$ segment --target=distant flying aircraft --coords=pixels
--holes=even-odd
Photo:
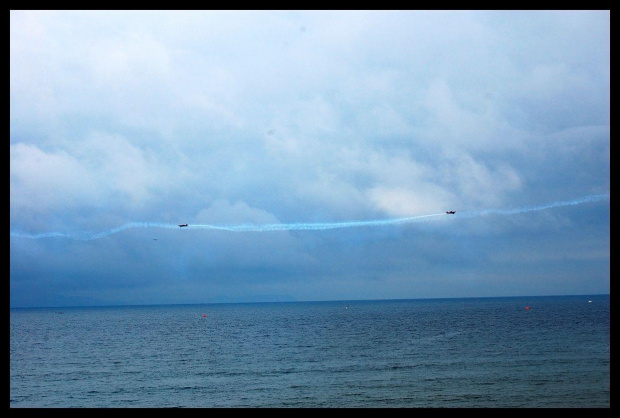
[[[188,224],[180,224],[177,226],[182,227],[188,227]]]
[[[446,214],[455,214],[455,211],[447,211]]]

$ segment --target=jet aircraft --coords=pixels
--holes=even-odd
[[[177,226],[182,227],[188,227],[188,226],[187,222],[186,224],[180,224]]]
[[[446,214],[455,214],[455,211],[447,211]]]

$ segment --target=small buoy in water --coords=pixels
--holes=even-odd
[[[205,314],[202,315],[203,319],[204,318],[208,316]]]
[[[530,310],[530,306],[526,306],[525,309],[526,310],[530,311],[528,310]]]

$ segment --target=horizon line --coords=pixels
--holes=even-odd
[[[397,298],[373,299],[338,299],[316,300],[292,300],[264,301],[226,302],[195,302],[187,303],[183,302],[177,303],[132,304],[77,305],[65,306],[30,306],[10,307],[10,309],[51,309],[94,308],[152,307],[175,306],[212,305],[237,304],[259,304],[282,303],[321,303],[344,302],[367,302],[390,301],[411,301],[434,300],[457,299],[480,299],[525,298],[558,297],[604,296],[610,296],[610,293],[587,293],[583,294],[558,294],[536,295],[489,296],[469,296],[447,297]]]

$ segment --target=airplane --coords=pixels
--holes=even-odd
[[[447,211],[446,214],[455,214],[455,211]]]
[[[182,227],[188,227],[188,226],[187,222],[186,224],[180,224],[177,226]]]

